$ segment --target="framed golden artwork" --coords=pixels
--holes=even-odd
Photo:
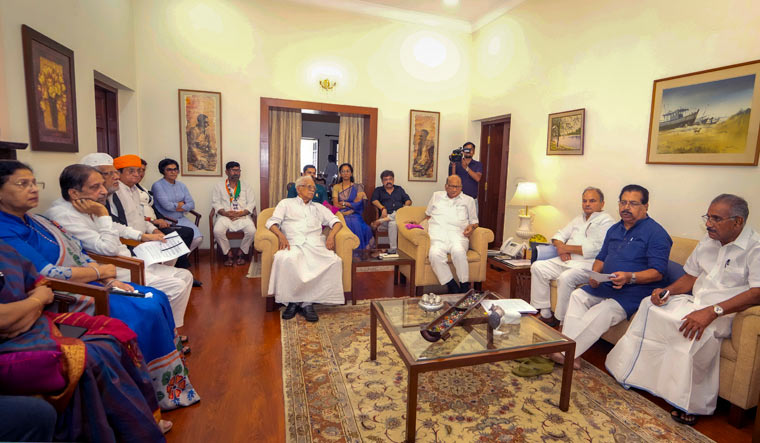
[[[409,158],[408,181],[425,181],[436,182],[437,178],[439,139],[440,113],[430,111],[410,110]]]
[[[47,37],[26,25],[22,25],[22,41],[31,149],[35,151],[78,152],[78,142],[74,62],[74,55],[73,51]]]
[[[179,112],[181,173],[184,176],[222,176],[222,121],[221,92],[178,89]]]
[[[757,166],[760,140],[760,60],[654,80],[646,164],[680,164]]]

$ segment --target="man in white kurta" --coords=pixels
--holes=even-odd
[[[286,320],[293,318],[297,312],[301,312],[308,321],[317,322],[318,318],[312,303],[331,304],[344,304],[344,297],[342,283],[342,261],[332,250],[335,246],[335,236],[342,226],[337,216],[325,207],[312,201],[316,188],[313,178],[303,175],[296,182],[298,197],[282,199],[277,205],[271,217],[267,220],[266,227],[278,236],[279,251],[275,253],[269,282],[268,295],[274,295],[277,303],[288,304],[281,317]],[[328,225],[331,229],[325,241],[321,235],[323,225]]]
[[[70,234],[80,240],[87,251],[108,256],[119,256],[131,257],[130,250],[120,241],[119,232],[104,205],[107,195],[102,175],[95,169],[84,165],[73,165],[64,169],[61,175],[62,190],[67,199],[58,198],[44,214],[49,218],[56,221]],[[145,268],[145,285],[153,287],[165,293],[170,301],[176,328],[184,325],[184,316],[192,288],[193,276],[189,271],[160,264],[153,264]],[[156,234],[141,234],[140,241],[163,240],[163,233]],[[117,280],[130,281],[129,270],[117,268]]]
[[[256,208],[255,198],[252,187],[240,179],[241,169],[238,162],[231,161],[226,164],[226,171],[227,179],[216,184],[212,192],[212,205],[217,215],[213,230],[213,234],[222,251],[227,257],[224,266],[233,266],[233,258],[229,240],[227,236],[227,231],[237,232],[242,231],[244,236],[240,245],[240,252],[234,261],[239,265],[244,265],[246,262],[243,256],[248,254],[253,241],[256,228],[250,216]]]
[[[760,302],[760,236],[746,224],[748,210],[746,200],[724,193],[712,202],[705,216],[707,235],[697,246],[684,265],[686,274],[663,289],[655,289],[650,297],[645,298],[626,333],[608,355],[606,365],[611,374],[624,386],[641,388],[663,398],[676,408],[671,415],[677,421],[693,425],[697,415],[713,414],[716,405],[719,386],[719,364],[722,339],[730,336],[734,313]],[[664,289],[675,295],[662,299]]]
[[[425,214],[429,221],[429,231],[430,241],[429,258],[433,271],[440,283],[446,285],[449,293],[459,293],[468,291],[470,287],[469,276],[469,265],[467,259],[467,252],[469,248],[469,237],[478,226],[478,218],[474,199],[463,193],[461,179],[455,175],[447,177],[444,191],[435,192],[429,201]],[[447,254],[450,254],[458,278],[459,285],[455,280],[448,263]]]
[[[553,327],[564,319],[571,293],[578,285],[588,281],[588,270],[591,270],[594,260],[602,245],[607,231],[615,222],[610,215],[603,211],[604,205],[604,197],[602,191],[597,188],[590,187],[585,189],[582,195],[582,214],[576,217],[566,226],[558,231],[552,238],[552,243],[557,251],[557,256],[547,260],[535,261],[531,267],[531,305],[540,311],[542,321]],[[554,313],[552,316],[550,294],[550,282],[557,279],[557,300]]]

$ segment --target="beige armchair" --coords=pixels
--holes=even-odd
[[[727,400],[731,403],[729,423],[740,428],[746,415],[746,410],[757,405],[760,392],[760,306],[755,306],[737,314],[732,325],[732,334],[730,338],[722,341],[720,356],[720,369],[719,396]],[[672,237],[673,243],[670,255],[670,259],[680,264],[684,264],[699,242],[693,239],[677,237]],[[630,321],[624,321],[607,331],[602,337],[606,341],[614,344],[622,337],[629,325]],[[552,310],[556,305],[556,281],[551,283],[551,298]]]
[[[416,229],[410,230],[405,227],[408,221],[413,220],[418,222],[425,218],[425,206],[406,206],[397,210],[396,222],[398,226],[398,249],[411,257],[415,259],[415,281],[411,283],[416,287],[416,295],[421,295],[424,286],[440,284],[433,271],[428,256],[430,241],[427,231]],[[479,290],[486,277],[488,244],[494,240],[494,234],[490,229],[479,227],[472,234],[470,240],[470,248],[467,253],[469,268],[470,279]],[[400,266],[400,273],[409,279],[410,270],[409,266]],[[452,268],[452,272],[455,273],[449,257],[449,264]]]
[[[272,311],[275,305],[274,298],[268,296],[269,279],[275,253],[277,252],[279,243],[275,234],[266,228],[266,223],[273,213],[275,208],[269,208],[263,210],[258,216],[256,233],[254,237],[254,246],[261,254],[261,293],[263,297],[267,297],[267,311]],[[335,253],[342,259],[342,280],[344,293],[351,293],[351,266],[353,249],[359,246],[359,239],[347,226],[342,214],[337,214],[343,227],[336,235]]]

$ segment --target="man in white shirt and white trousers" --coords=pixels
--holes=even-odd
[[[428,204],[423,221],[429,219],[429,234],[430,240],[429,259],[434,273],[442,285],[446,285],[449,293],[461,293],[470,290],[469,271],[469,265],[467,259],[467,252],[469,248],[469,237],[478,226],[478,218],[474,198],[462,193],[462,185],[461,178],[456,175],[452,175],[447,178],[444,191],[438,191],[434,193]],[[459,281],[457,285],[448,263],[447,254],[450,254]]]
[[[557,251],[558,256],[547,260],[535,261],[531,267],[531,295],[530,304],[541,312],[540,319],[551,327],[556,326],[564,317],[569,301],[571,292],[580,284],[586,283],[595,258],[601,248],[607,231],[615,222],[610,215],[603,211],[604,205],[604,195],[600,189],[593,187],[587,187],[582,194],[582,206],[583,214],[576,217],[566,226],[558,231],[552,238],[552,243]],[[554,314],[552,316],[550,294],[550,281],[557,280],[557,301]]]
[[[246,262],[243,256],[247,255],[253,242],[256,228],[250,216],[256,208],[255,198],[252,187],[240,179],[241,173],[240,163],[233,161],[226,163],[226,171],[227,179],[216,184],[212,192],[212,205],[217,215],[213,230],[214,237],[226,258],[224,266],[233,266],[233,258],[230,243],[227,237],[227,231],[237,232],[242,231],[244,235],[240,245],[240,251],[234,263],[243,266]]]
[[[59,179],[63,196],[55,201],[45,214],[49,218],[56,221],[69,233],[82,242],[85,250],[103,255],[131,257],[130,251],[120,240],[120,236],[116,226],[104,205],[108,196],[101,173],[93,167],[81,164],[75,164],[64,169]],[[176,328],[182,327],[184,323],[184,316],[192,288],[193,276],[189,271],[160,264],[153,264],[145,268],[145,285],[153,287],[165,293],[170,302]],[[162,241],[164,236],[160,231],[156,234],[140,233],[140,241]],[[130,280],[129,271],[122,268],[117,268],[117,279],[124,281]]]
[[[718,396],[720,351],[722,339],[730,336],[734,313],[760,303],[760,235],[745,223],[749,212],[746,200],[731,194],[721,194],[713,200],[705,216],[707,235],[697,246],[684,265],[685,274],[667,287],[655,289],[651,296],[643,299],[636,315],[626,333],[607,356],[606,367],[617,380],[626,387],[638,387],[663,398],[676,408],[670,413],[673,420],[693,426],[698,416],[714,413]],[[664,290],[671,292],[666,297]]]
[[[281,317],[286,320],[293,318],[297,312],[301,312],[307,321],[314,322],[318,321],[318,317],[313,307],[313,303],[328,304],[341,304],[345,301],[342,283],[342,261],[333,251],[335,247],[335,236],[342,226],[337,216],[324,206],[312,201],[316,190],[315,181],[309,176],[302,176],[296,182],[297,197],[283,199],[277,205],[272,215],[267,221],[266,226],[278,237],[279,251],[275,253],[269,282],[268,295],[274,295],[277,303],[288,304]],[[331,229],[325,241],[321,235],[323,225],[328,225]]]

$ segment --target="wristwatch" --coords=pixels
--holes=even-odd
[[[636,274],[634,273],[631,274],[630,284],[636,284]]]
[[[724,313],[724,311],[722,307],[716,304],[717,305],[713,305],[713,310],[715,314],[719,317],[723,315]]]

